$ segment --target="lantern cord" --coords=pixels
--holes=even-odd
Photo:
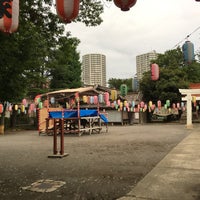
[[[200,29],[200,26],[198,27],[193,31],[189,34],[182,40],[173,47],[174,48],[178,47],[180,43],[181,43],[186,40],[194,33]]]

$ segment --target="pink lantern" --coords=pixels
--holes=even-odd
[[[118,98],[117,103],[119,106],[121,101],[119,99]]]
[[[157,107],[160,108],[161,106],[161,101],[159,99],[157,102]]]
[[[30,104],[30,109],[29,107],[30,111],[34,111],[35,107],[35,104],[31,103],[33,104]]]
[[[8,107],[8,111],[10,111],[11,113],[12,109],[12,105],[10,104]]]
[[[142,101],[140,104],[141,108],[144,108],[145,103]]]
[[[108,100],[109,102],[109,94],[110,93],[106,92],[104,94],[104,98],[105,104]]]
[[[79,2],[80,4],[79,0],[56,0],[56,5],[57,13],[60,19],[67,23],[69,23],[77,17],[79,12]]]
[[[27,103],[26,99],[25,98],[24,100],[23,98],[22,103],[25,107]]]
[[[94,104],[98,104],[98,96],[94,96]]]
[[[157,105],[153,104],[152,103],[151,110],[154,110],[156,106]]]
[[[106,104],[106,106],[111,106],[111,102],[109,101],[107,101]]]
[[[0,30],[7,33],[11,33],[16,31],[18,27],[19,17],[19,0],[12,0],[8,1],[3,0],[0,6]]]
[[[115,5],[120,8],[121,8],[122,11],[127,11],[133,6],[136,4],[137,0],[114,0]]]
[[[155,81],[159,79],[159,66],[158,65],[154,63],[155,64],[151,64],[151,79]]]

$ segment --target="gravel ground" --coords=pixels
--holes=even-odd
[[[109,131],[106,133],[79,136],[75,135],[65,135],[65,151],[69,156],[62,158],[47,158],[53,151],[53,136],[39,136],[37,131],[26,131],[8,132],[0,136],[0,199],[5,200],[48,200],[52,199],[65,200],[113,200],[123,196],[131,190],[148,172],[152,170],[157,163],[174,147],[191,132],[181,124],[148,124],[146,125],[118,126],[109,126]],[[52,192],[35,192],[22,189],[41,179],[48,179],[56,181],[64,181],[65,185]]]

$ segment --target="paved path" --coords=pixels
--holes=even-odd
[[[199,128],[196,129],[194,128],[191,134],[181,141],[165,158],[158,163],[156,167],[145,176],[126,196],[119,199],[120,200],[200,200],[200,132]]]

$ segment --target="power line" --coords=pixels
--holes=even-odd
[[[200,29],[200,26],[198,27],[193,31],[189,34],[182,40],[173,47],[173,48],[177,48],[175,47],[179,46],[179,44],[186,40],[194,33],[198,30]]]

